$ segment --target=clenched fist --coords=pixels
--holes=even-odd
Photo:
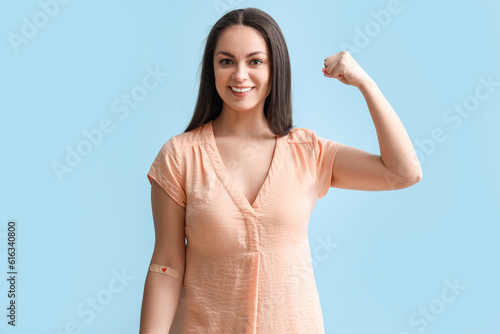
[[[329,57],[325,58],[323,72],[326,77],[335,78],[345,84],[354,86],[358,88],[364,84],[373,81],[361,67],[347,51],[342,51]]]

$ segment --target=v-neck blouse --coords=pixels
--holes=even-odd
[[[251,205],[227,171],[217,148],[211,120],[196,129],[173,136],[161,147],[147,175],[150,182],[154,179],[177,203],[185,208],[186,261],[182,288],[170,334],[201,333],[240,333],[244,334],[307,333],[324,333],[323,316],[313,272],[311,253],[307,235],[309,218],[318,198],[324,197],[330,189],[334,158],[343,143],[320,137],[312,130],[305,128],[294,128],[285,136],[277,136],[273,157],[266,177],[254,201]],[[259,154],[251,147],[240,148],[250,154]]]

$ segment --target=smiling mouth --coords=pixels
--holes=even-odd
[[[230,87],[233,92],[240,93],[244,93],[248,92],[254,88],[254,87],[241,88],[233,87],[230,86]]]

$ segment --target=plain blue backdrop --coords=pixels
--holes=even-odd
[[[228,10],[253,6],[268,12],[279,23],[287,42],[291,59],[294,126],[314,129],[319,135],[376,154],[380,154],[376,132],[363,96],[358,89],[322,75],[323,59],[346,49],[376,82],[403,123],[419,155],[424,177],[418,184],[402,190],[370,192],[330,188],[328,195],[317,203],[308,227],[315,275],[327,334],[500,333],[499,213],[500,81],[500,4],[492,0],[455,2],[451,1],[261,1],[222,0],[212,1],[81,1],[33,0],[3,3],[0,13],[1,55],[1,115],[0,274],[1,333],[138,333],[144,283],[155,240],[150,202],[150,186],[146,175],[160,147],[172,136],[183,132],[190,120],[196,100],[204,41],[212,25]],[[16,327],[8,325],[7,225],[10,220],[16,220]],[[145,88],[143,80],[153,72],[156,79]],[[135,96],[135,101],[124,102],[125,95]]]

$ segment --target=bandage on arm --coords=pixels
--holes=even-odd
[[[174,268],[158,264],[151,264],[149,270],[153,272],[156,272],[161,274],[165,274],[173,277],[176,278],[178,277],[178,271],[175,269]]]

